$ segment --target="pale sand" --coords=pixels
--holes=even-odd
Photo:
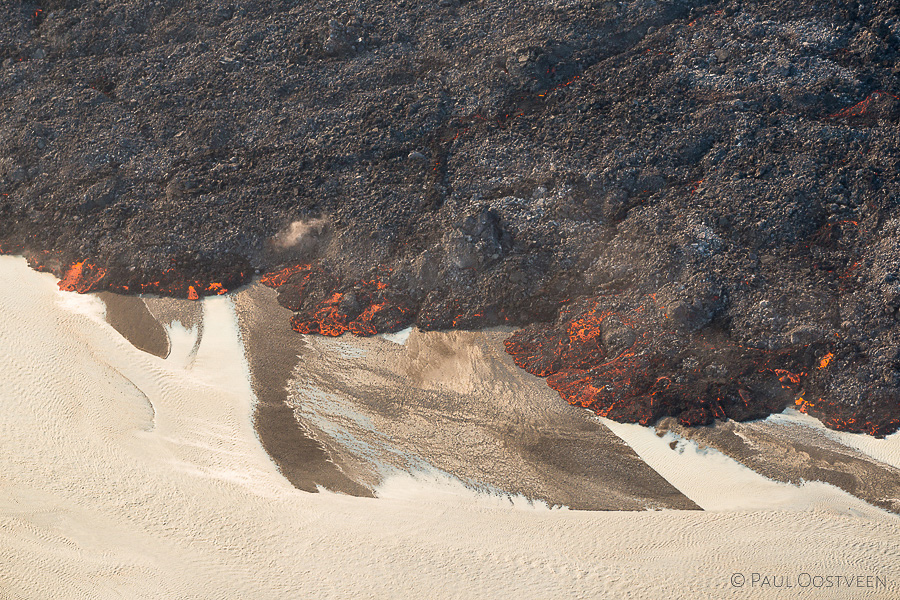
[[[898,596],[900,518],[855,499],[828,495],[801,510],[596,512],[539,509],[476,493],[450,482],[394,478],[383,485],[378,499],[300,492],[284,480],[257,440],[251,423],[254,400],[231,300],[219,298],[203,301],[203,330],[170,326],[172,349],[167,360],[137,350],[102,319],[103,305],[97,299],[58,293],[51,277],[29,271],[21,259],[0,256],[0,382],[0,597],[7,598],[668,598],[886,598]],[[749,587],[752,573],[797,574],[881,575],[887,579],[889,590],[803,589],[760,590]],[[735,589],[730,582],[733,571],[747,574],[747,586]]]
[[[796,484],[806,481],[820,481],[831,484],[868,502],[895,512],[900,512],[900,470],[896,466],[900,448],[900,436],[893,435],[882,441],[863,434],[852,434],[826,429],[818,420],[788,408],[783,414],[777,414],[763,420],[743,423],[719,422],[709,427],[685,428],[672,419],[665,420],[658,425],[661,430],[671,432],[678,439],[687,438],[695,445],[712,447],[745,465],[757,473],[781,482]]]

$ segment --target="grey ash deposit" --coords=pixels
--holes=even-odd
[[[900,8],[894,0],[799,2],[394,1],[390,2],[1,1],[0,8],[0,250],[27,253],[35,265],[62,273],[79,260],[97,266],[90,287],[120,290],[150,281],[242,282],[260,273],[303,262],[328,275],[289,303],[311,320],[328,294],[346,295],[377,273],[408,320],[427,328],[533,324],[520,352],[549,355],[557,371],[532,368],[570,384],[573,378],[612,394],[604,406],[639,399],[650,413],[610,412],[641,421],[673,413],[697,424],[723,415],[749,419],[804,397],[801,406],[837,427],[883,435],[900,424],[900,129]],[[626,393],[601,370],[611,359],[646,375]],[[571,341],[579,317],[618,314],[587,341]],[[667,390],[678,397],[653,405],[652,394]],[[355,299],[340,310],[365,312]],[[158,289],[186,293],[176,282]]]

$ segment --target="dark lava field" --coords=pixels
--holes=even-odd
[[[302,333],[369,335],[415,325],[424,329],[518,326],[506,345],[520,367],[544,378],[566,400],[615,419],[645,423],[675,415],[686,425],[763,417],[791,405],[820,418],[830,427],[884,436],[900,426],[900,7],[896,0],[750,1],[426,0],[324,2],[0,0],[0,252],[26,255],[32,267],[56,273],[64,289],[199,297],[240,287],[259,275],[295,313],[291,326]]]

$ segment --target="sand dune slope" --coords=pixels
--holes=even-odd
[[[59,294],[51,277],[29,271],[21,259],[0,257],[0,594],[2,598],[619,598],[759,598],[749,587],[733,588],[731,572],[882,574],[893,588],[878,597],[889,597],[897,591],[900,519],[862,503],[818,503],[798,511],[591,513],[534,509],[476,494],[447,482],[405,479],[388,482],[380,499],[302,493],[291,487],[262,450],[252,428],[253,399],[233,308],[228,297],[203,301],[203,329],[170,328],[172,350],[165,360],[135,349],[100,317],[104,308],[97,299]],[[816,590],[816,598],[875,597],[870,590],[841,589]],[[781,590],[778,598],[810,597],[809,590]]]

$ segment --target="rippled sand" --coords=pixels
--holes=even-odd
[[[815,598],[890,597],[898,591],[900,518],[828,486],[800,503],[796,498],[753,510],[609,512],[557,510],[474,491],[443,475],[394,476],[376,486],[377,499],[300,491],[290,485],[263,449],[253,428],[254,392],[233,302],[228,296],[204,300],[200,319],[167,326],[169,352],[166,359],[137,349],[104,319],[105,304],[95,297],[59,293],[51,277],[28,270],[23,259],[0,256],[0,597],[5,598],[590,598],[635,598],[762,597],[750,587],[732,588],[732,572],[886,575],[891,591],[818,589]],[[704,485],[702,473],[679,484],[688,498]],[[777,590],[778,598],[811,597],[809,589]]]

